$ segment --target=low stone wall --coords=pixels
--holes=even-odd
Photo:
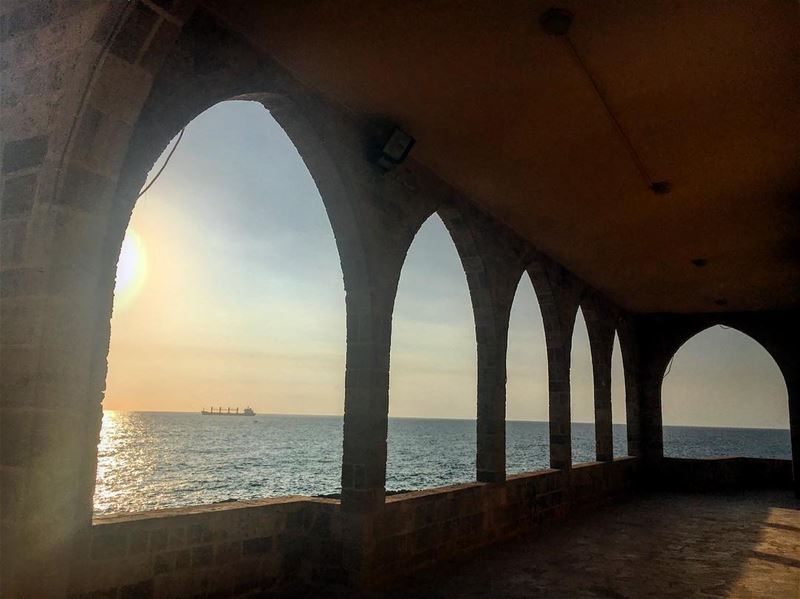
[[[639,460],[628,457],[605,463],[591,463],[576,465],[571,471],[547,470],[510,476],[504,484],[467,484],[409,493],[388,498],[377,532],[379,537],[377,558],[382,576],[387,579],[448,558],[473,551],[483,546],[533,530],[540,526],[557,521],[571,513],[598,505],[631,492],[636,485]]]
[[[337,501],[304,497],[285,497],[273,499],[237,502],[96,518],[85,545],[87,555],[76,561],[70,596],[83,599],[106,599],[196,597],[227,597],[241,595],[251,591],[283,588],[307,580],[310,564],[314,562],[316,575],[326,575],[324,564],[330,564],[331,576],[342,575],[335,571],[341,555]]]
[[[96,518],[84,546],[84,556],[76,560],[70,596],[76,599],[104,599],[238,596],[257,590],[285,589],[296,585],[344,583],[347,575],[342,568],[341,513],[338,500],[302,497],[284,497]],[[638,459],[621,457],[613,462],[581,464],[569,471],[547,470],[510,476],[505,483],[473,483],[389,496],[376,529],[375,584],[397,576],[559,520],[571,512],[586,509],[631,492],[637,481]]]
[[[792,460],[768,459],[740,457],[696,458],[664,458],[660,463],[648,476],[648,486],[660,490],[683,491],[729,491],[752,488],[793,489]]]

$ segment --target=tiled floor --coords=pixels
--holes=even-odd
[[[602,509],[599,513],[577,517],[526,538],[489,548],[470,558],[439,565],[434,569],[395,583],[389,591],[371,595],[368,599],[445,599],[602,598],[606,599],[731,598],[800,599],[800,503],[788,492],[750,492],[733,495],[704,495],[662,494],[642,497]],[[353,594],[322,593],[318,590],[293,597],[355,598]]]
[[[581,517],[531,537],[486,550],[477,556],[398,583],[386,597],[453,598],[601,597],[606,598],[714,597],[800,599],[800,502],[789,493],[757,492],[734,495],[653,495],[610,507],[592,516]]]

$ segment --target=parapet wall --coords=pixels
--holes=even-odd
[[[83,599],[217,596],[222,597],[237,596],[254,590],[286,587],[308,578],[310,564],[336,564],[340,562],[339,505],[337,501],[304,497],[285,497],[273,499],[237,502],[96,518],[84,546],[84,557],[75,560],[70,596]],[[321,576],[325,567],[317,566],[314,571]]]
[[[648,486],[661,490],[698,492],[709,491],[727,491],[756,488],[793,489],[792,460],[739,457],[695,458],[663,458],[654,470],[648,472]]]
[[[547,470],[510,476],[504,484],[467,484],[416,492],[388,498],[377,532],[378,540],[377,558],[382,576],[387,579],[460,554],[468,553],[483,546],[527,532],[557,521],[574,512],[590,508],[631,493],[636,485],[640,460],[628,457],[602,463],[596,462],[578,465],[571,470]]]
[[[309,585],[345,582],[342,560],[342,512],[337,500],[302,497],[284,497],[96,518],[81,558],[76,559],[70,595],[76,599],[137,597],[160,598],[180,596],[235,596],[258,590],[284,589],[298,584]],[[503,483],[474,483],[390,496],[376,525],[374,558],[371,577],[376,585],[410,571],[555,522],[569,514],[626,495],[634,489],[638,470],[638,458],[620,458],[613,462],[582,464],[569,471],[551,470],[515,475]]]

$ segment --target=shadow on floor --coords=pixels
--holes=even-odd
[[[729,495],[709,494],[666,494],[648,495],[602,509],[595,514],[584,515],[518,540],[488,548],[476,555],[398,580],[384,592],[361,596],[365,599],[536,598],[614,598],[761,597],[773,599],[799,599],[800,591],[800,503],[787,492],[749,492]],[[316,589],[292,597],[356,597],[351,593],[338,593]]]

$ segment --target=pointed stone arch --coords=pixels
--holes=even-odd
[[[794,311],[775,311],[763,313],[719,313],[688,315],[669,315],[663,314],[639,316],[635,319],[637,366],[639,378],[641,438],[640,451],[647,462],[658,462],[663,456],[663,432],[661,402],[661,387],[664,374],[670,361],[680,346],[697,333],[711,326],[722,325],[736,329],[752,338],[764,348],[776,362],[782,373],[788,391],[790,432],[796,494],[800,494],[800,386],[800,354],[797,350],[797,340],[800,336],[800,320]],[[623,358],[625,353],[623,340]]]
[[[538,449],[531,445],[537,440],[532,434],[536,425],[542,424],[549,429],[549,398],[547,378],[547,347],[541,309],[530,276],[524,271],[520,277],[512,304],[509,322],[509,344],[507,353],[509,368],[509,383],[507,387],[508,398],[512,396],[511,390],[521,381],[512,375],[511,365],[516,363],[517,377],[530,374],[533,369],[539,368],[543,370],[541,382],[535,381],[536,387],[544,392],[543,406],[545,413],[542,418],[536,413],[533,423],[527,414],[520,414],[526,422],[517,422],[510,424],[512,417],[507,408],[507,460],[513,473],[529,471],[549,466],[549,431],[545,434],[546,444],[543,455],[538,454]],[[529,335],[535,335],[534,347],[527,345],[514,351],[513,337],[525,338]],[[533,323],[522,320],[522,307],[532,301],[532,313],[528,313],[524,319],[532,318]],[[534,363],[534,354],[542,351],[541,364]],[[536,335],[536,325],[541,322],[541,335]],[[526,392],[525,401],[527,406],[532,399]],[[515,435],[512,431],[513,426],[519,432]],[[518,434],[525,430],[524,438]],[[518,316],[515,322],[515,311]],[[515,450],[518,443],[521,447]]]
[[[510,311],[516,287],[525,265],[524,246],[514,244],[515,236],[472,205],[458,198],[453,198],[439,206],[438,212],[449,231],[458,251],[467,279],[474,314],[478,356],[477,399],[477,481],[482,482],[499,482],[505,480],[505,408],[506,354]]]
[[[581,302],[581,310],[584,316],[589,340],[593,377],[595,418],[596,461],[613,461],[613,431],[611,405],[611,367],[618,312],[611,304],[595,292],[587,289]]]
[[[434,211],[421,226],[410,246],[404,262],[393,312],[389,407],[390,419],[387,458],[387,488],[394,490],[407,489],[415,490],[475,481],[476,437],[473,422],[477,406],[474,400],[477,359],[474,320],[469,288],[459,255],[450,235],[438,214]],[[433,439],[431,443],[419,442],[410,443],[409,430],[418,442],[420,434]],[[407,478],[410,466],[413,470],[413,478]],[[441,421],[442,417],[456,420]]]
[[[685,352],[683,361],[676,361],[684,350],[691,352],[696,344],[708,340],[708,335],[712,332],[717,336],[724,335],[733,343],[742,343],[741,349],[748,347],[755,352],[752,356],[753,360],[758,362],[757,354],[767,361],[764,366],[768,368],[767,363],[774,367],[774,375],[778,378],[772,377],[772,383],[777,383],[782,388],[779,394],[788,393],[787,382],[774,358],[766,348],[751,336],[736,327],[729,327],[724,325],[717,330],[717,324],[702,329],[681,343],[672,356],[666,372],[662,375],[661,391],[663,399],[665,391],[665,386],[674,388],[676,377],[684,376],[684,383],[686,380],[685,376],[687,364]],[[717,421],[722,406],[717,404],[718,408],[714,411],[716,415],[713,422],[705,422],[698,425],[703,427],[714,426],[731,426],[731,423],[722,423]],[[665,444],[665,451],[669,450],[672,456],[677,449],[673,441],[671,446],[666,439]],[[662,403],[662,411],[664,420],[669,420],[666,415],[670,412],[668,403]],[[670,425],[682,425],[675,421],[676,415],[673,407]],[[765,380],[759,382],[759,388],[771,381]],[[713,395],[710,389],[703,396]],[[672,395],[672,402],[676,401],[674,392]],[[740,457],[758,457],[750,455],[744,455]],[[760,395],[752,399],[757,400],[761,399]],[[734,405],[730,407],[735,412]],[[757,415],[751,412],[751,417]],[[773,384],[772,390],[776,391]],[[786,423],[788,429],[788,417]],[[723,347],[718,348],[723,351]],[[732,354],[727,354],[732,358]],[[788,409],[788,405],[783,407]]]
[[[563,268],[542,255],[534,255],[526,267],[534,287],[542,313],[547,349],[548,365],[550,451],[550,467],[560,469],[570,469],[572,465],[571,440],[570,378],[569,374],[572,339],[572,331],[580,301],[582,286]]]

